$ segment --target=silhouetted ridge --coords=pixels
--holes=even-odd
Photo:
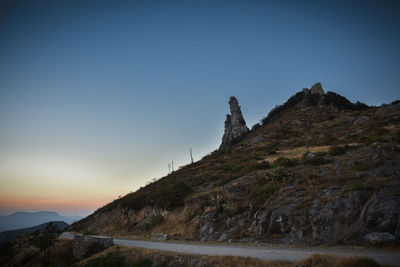
[[[304,100],[304,92],[298,92],[287,100],[283,105],[278,105],[269,112],[267,116],[262,119],[262,123],[265,124],[271,121],[285,111],[295,106]]]
[[[267,116],[262,119],[263,124],[269,123],[277,118],[283,113],[292,108],[298,105],[304,107],[320,105],[333,105],[339,108],[350,110],[365,110],[369,108],[369,106],[365,104],[358,101],[355,103],[350,102],[347,98],[338,94],[329,91],[325,94],[319,82],[318,83],[309,89],[306,88],[289,98],[283,105],[279,105],[272,109]],[[317,94],[314,89],[316,86],[319,90]]]
[[[322,97],[321,102],[322,100],[321,104],[325,105],[329,105],[332,104],[340,108],[342,108],[350,110],[365,110],[369,108],[369,106],[365,104],[358,101],[355,103],[350,102],[347,98],[333,92],[328,91],[326,95]]]

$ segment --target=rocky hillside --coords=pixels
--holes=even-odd
[[[361,103],[351,103],[344,97],[332,92],[325,93],[319,83],[308,89],[304,89],[290,98],[286,103],[273,109],[261,122],[248,131],[239,109],[233,106],[233,113],[227,119],[225,132],[236,138],[225,138],[222,146],[199,161],[186,166],[99,209],[93,214],[71,226],[70,230],[79,232],[148,238],[156,234],[164,234],[173,239],[207,241],[211,240],[241,242],[252,242],[256,241],[273,243],[319,245],[359,244],[400,240],[400,105],[398,101],[378,107],[370,107]],[[241,132],[238,136],[231,132],[235,129]]]

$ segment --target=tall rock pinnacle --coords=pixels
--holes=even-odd
[[[230,109],[230,116],[228,113],[226,116],[225,125],[225,129],[224,134],[222,140],[222,144],[220,145],[220,149],[228,148],[238,142],[244,137],[248,134],[249,130],[243,117],[240,107],[236,98],[232,96],[229,101]]]

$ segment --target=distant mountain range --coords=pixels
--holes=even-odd
[[[32,233],[38,230],[43,231],[49,222],[35,226],[16,230],[5,231],[1,233],[0,234],[0,244],[2,244],[15,238],[21,235],[28,234]],[[57,226],[58,230],[62,230],[69,226],[69,224],[68,224],[63,221],[54,221],[50,223],[52,223]]]
[[[56,212],[50,211],[41,211],[39,212],[16,212],[10,215],[6,216],[0,216],[0,232],[19,229],[36,226],[47,222],[54,221],[63,221],[70,224],[83,218],[80,216],[62,216]]]

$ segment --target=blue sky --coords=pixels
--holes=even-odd
[[[400,5],[397,1],[67,1],[2,1],[0,11],[0,186],[8,199],[40,199],[39,203],[60,203],[75,193],[78,204],[45,206],[70,213],[77,212],[81,214],[143,185],[152,178],[158,178],[166,174],[168,161],[174,160],[177,166],[188,164],[190,146],[196,160],[217,148],[221,140],[228,99],[232,94],[237,97],[249,127],[266,115],[275,105],[280,104],[296,92],[319,81],[325,89],[339,93],[354,101],[359,100],[368,104],[379,105],[399,98],[400,70]],[[20,209],[14,202],[1,199],[0,212]],[[94,204],[77,209],[76,205],[95,200]]]

